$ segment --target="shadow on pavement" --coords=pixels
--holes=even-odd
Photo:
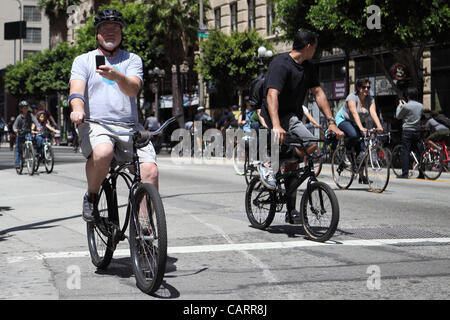
[[[21,231],[33,229],[42,229],[56,227],[54,226],[46,226],[44,225],[49,224],[57,222],[76,218],[80,218],[80,216],[82,215],[78,214],[73,216],[55,219],[48,220],[24,225],[11,228],[2,230],[0,230],[0,235],[6,234],[10,232],[19,231]]]

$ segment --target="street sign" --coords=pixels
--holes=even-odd
[[[10,22],[4,23],[4,40],[8,40],[25,39],[26,37],[26,21],[17,21],[13,22]]]
[[[209,33],[198,32],[198,34],[197,32],[198,37],[203,38],[209,38]]]

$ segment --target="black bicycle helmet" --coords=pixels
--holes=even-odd
[[[106,22],[110,22],[119,24],[122,29],[125,25],[125,20],[120,11],[110,8],[100,10],[94,19],[94,27],[96,31],[101,24]]]

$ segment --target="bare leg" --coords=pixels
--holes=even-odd
[[[114,150],[112,145],[108,143],[103,143],[95,147],[91,155],[88,159],[86,163],[86,173],[88,185],[88,192],[93,193],[98,193],[101,185],[109,170],[111,161],[114,154]]]

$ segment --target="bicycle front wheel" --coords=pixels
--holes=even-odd
[[[114,249],[110,219],[113,219],[113,211],[115,206],[112,188],[109,181],[105,180],[102,184],[99,194],[98,202],[97,206],[99,214],[99,218],[96,222],[87,222],[87,231],[88,245],[92,263],[99,269],[106,269],[113,257]]]
[[[24,165],[23,152],[22,150],[22,154],[19,159],[19,163],[18,166],[15,167],[16,171],[17,174],[21,175],[23,170]],[[14,149],[14,155],[16,154],[16,150],[17,146],[15,146]]]
[[[54,154],[51,145],[47,144],[45,145],[44,146],[43,152],[44,162],[45,168],[47,173],[51,173],[53,169],[54,165]]]
[[[339,145],[335,150],[333,154],[331,164],[332,174],[333,180],[339,188],[344,189],[348,189],[352,182],[354,178],[354,174],[351,161],[347,156],[345,147],[343,145]]]
[[[29,175],[33,175],[35,171],[35,163],[36,159],[33,147],[30,144],[26,143],[24,144],[23,155],[26,167]]]
[[[249,184],[246,191],[245,201],[246,213],[249,220],[252,226],[258,229],[262,229],[263,230],[270,226],[274,218],[276,207],[275,196],[275,192],[268,189],[261,183],[259,176],[252,179]]]
[[[233,165],[235,172],[239,175],[244,175],[245,171],[245,168],[244,168],[246,156],[245,152],[245,148],[238,148],[238,145],[236,145],[233,150]]]
[[[390,175],[390,165],[389,156],[384,149],[380,146],[375,146],[370,149],[368,154],[365,160],[365,172],[369,187],[373,192],[378,193],[382,193],[386,188],[388,184]]]
[[[435,180],[439,178],[443,170],[443,163],[440,152],[432,147],[428,147],[424,150],[423,154],[423,158],[424,173],[425,177],[431,180]]]
[[[167,235],[165,214],[162,202],[159,194],[157,190],[152,184],[144,183],[137,188],[135,195],[135,200],[134,211],[130,218],[130,250],[133,269],[136,279],[136,283],[138,288],[145,293],[150,294],[154,293],[161,286],[165,271],[167,256]]]
[[[303,193],[300,204],[300,215],[301,213],[303,227],[305,232],[310,239],[315,241],[324,242],[330,239],[334,234],[337,228],[339,220],[339,206],[337,198],[334,192],[326,183],[316,181],[310,184],[309,188]]]

